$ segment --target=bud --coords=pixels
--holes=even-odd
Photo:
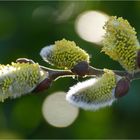
[[[20,96],[28,93],[32,91],[41,81],[45,79],[46,75],[40,68],[38,64],[36,63],[32,64],[26,63],[13,63],[10,65],[0,65],[0,101],[2,101],[2,102],[7,98],[13,98],[20,97]]]
[[[115,74],[113,71],[105,69],[104,71],[105,73],[100,77],[96,79],[97,78],[94,78],[87,80],[83,82],[81,82],[76,85],[72,87],[71,87],[66,96],[66,100],[75,105],[84,109],[88,109],[95,110],[112,104],[113,101],[115,101],[115,89],[117,82],[120,77],[115,75]]]
[[[106,31],[106,33],[104,37],[103,44],[104,47],[102,49],[103,52],[106,52],[104,53],[110,56],[110,58],[111,58],[117,61],[121,64],[123,68],[130,72],[131,72],[137,69],[137,61],[136,63],[137,52],[140,48],[140,47],[136,34],[135,29],[132,27],[131,26],[128,21],[123,19],[124,18],[118,17],[120,18],[115,17],[111,17],[106,23],[104,27]]]
[[[72,72],[80,76],[84,76],[88,73],[89,65],[86,61],[82,61],[80,62],[74,66],[71,70]]]
[[[115,97],[118,98],[124,96],[128,93],[130,86],[130,80],[128,78],[124,77],[120,79],[117,84],[115,90]]]
[[[45,79],[38,84],[37,87],[32,91],[34,92],[38,92],[36,93],[41,92],[48,89],[51,85],[52,84],[52,80],[48,78]]]
[[[54,45],[51,45],[43,48],[40,53],[41,57],[47,62],[59,68],[70,69],[72,69],[78,62],[85,61],[89,63],[89,56],[85,51],[80,48],[81,47],[76,46],[75,42],[66,40],[67,39],[63,39],[59,41],[56,41]]]

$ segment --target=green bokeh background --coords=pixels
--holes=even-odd
[[[136,29],[139,39],[140,29],[140,1],[63,1],[27,1],[5,2],[0,1],[0,63],[5,64],[10,63],[18,58],[23,57],[33,59],[34,61],[46,66],[50,66],[43,61],[39,55],[40,49],[46,45],[54,43],[54,41],[64,38],[75,41],[80,47],[84,49],[92,56],[90,64],[98,68],[108,68],[122,70],[121,66],[102,53],[100,53],[101,47],[83,40],[76,33],[74,26],[75,21],[78,15],[83,12],[89,10],[98,10],[111,15],[121,16],[127,19]],[[29,95],[13,100],[7,100],[3,103],[0,103],[0,138],[51,138],[55,139],[68,138],[106,138],[140,138],[140,80],[134,81],[129,92],[129,94],[116,102],[110,107],[105,108],[95,112],[81,110],[78,118],[71,126],[64,128],[56,128],[50,125],[44,120],[41,109],[42,109],[42,104],[45,98],[50,94],[56,91],[67,91],[71,85],[75,84],[78,80],[70,78],[64,78],[56,81],[48,91],[35,95],[36,94]],[[68,9],[71,14],[69,15],[65,14]]]

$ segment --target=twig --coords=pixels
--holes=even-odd
[[[49,76],[48,77],[53,80],[55,80],[61,77],[66,77],[67,76],[71,77],[75,75],[75,74],[73,73],[69,70],[65,70],[51,69],[40,65],[40,68],[45,71],[48,72]]]
[[[64,70],[52,69],[42,66],[39,67],[41,68],[45,71],[49,73],[49,78],[53,80],[55,80],[61,77],[65,77],[67,76],[71,77],[75,75],[75,76],[79,76],[69,70]],[[113,70],[114,73],[120,76],[128,77],[129,79],[134,80],[135,78],[139,79],[138,78],[140,79],[140,72],[138,73],[131,74],[125,71]],[[88,73],[87,71],[86,76],[99,76],[103,74],[104,73],[103,69],[98,69],[91,66],[89,66]]]
[[[45,89],[49,88],[53,81],[57,80],[59,78],[64,77],[68,77],[79,76],[81,75],[79,75],[76,73],[77,71],[69,70],[50,69],[50,68],[40,65],[40,68],[45,72],[47,72],[47,77],[40,83],[37,86],[33,92],[35,91],[38,92],[43,91]],[[88,64],[87,64],[84,62],[78,64],[81,64],[76,66],[78,67],[74,67],[78,69],[78,71],[78,72],[80,71],[84,72],[84,74],[82,73],[81,77],[82,76],[83,77],[89,76],[90,77],[97,77],[103,74],[104,72],[104,70],[102,69],[98,69],[93,67]],[[132,72],[134,73],[129,73],[126,71],[113,70],[113,72],[117,75],[121,76],[122,77],[128,77],[126,78],[132,81],[138,79],[140,79],[140,71]],[[35,63],[34,61],[29,59],[24,58],[20,58],[15,62],[26,63]],[[80,72],[79,74],[81,74]]]

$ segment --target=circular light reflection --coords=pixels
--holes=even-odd
[[[67,93],[61,92],[57,92],[53,94],[52,94],[46,98],[43,104],[42,109],[43,115],[46,121],[53,126],[58,127],[66,127],[72,124],[77,117],[79,113],[79,109],[73,106],[67,102],[65,98],[66,94]]]
[[[105,33],[105,29],[104,31],[103,27],[105,23],[109,18],[109,16],[99,11],[87,11],[78,16],[77,20],[76,18],[75,27],[77,32],[81,38],[87,41],[92,42],[97,44],[101,44],[101,42]]]

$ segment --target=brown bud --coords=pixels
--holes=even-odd
[[[89,66],[88,62],[84,61],[82,61],[80,62],[74,66],[71,70],[72,72],[80,76],[85,76],[88,72]]]
[[[32,91],[35,92],[41,92],[47,89],[51,86],[52,80],[48,78],[44,79],[41,83],[40,82],[38,86],[37,84],[37,87]]]
[[[25,63],[34,64],[35,62],[33,60],[25,58],[19,58],[15,61],[21,63]]]
[[[140,69],[140,50],[138,50],[137,55],[137,65]]]
[[[130,80],[128,78],[124,77],[125,78],[120,79],[117,84],[115,90],[115,97],[118,98],[124,96],[128,93],[130,86]]]

